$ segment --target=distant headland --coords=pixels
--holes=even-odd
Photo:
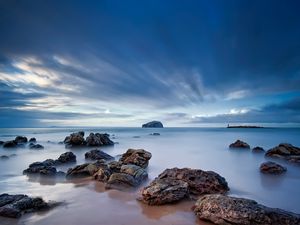
[[[265,128],[263,126],[259,126],[249,125],[229,125],[228,123],[227,128]]]

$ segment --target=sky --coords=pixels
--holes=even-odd
[[[214,124],[261,124],[285,126],[299,126],[300,119],[300,1],[263,0],[210,0],[185,1],[177,0],[135,0],[100,0],[96,1],[60,0],[0,0],[0,127],[94,126],[140,126],[144,123],[153,120],[161,120],[165,126],[210,126]]]

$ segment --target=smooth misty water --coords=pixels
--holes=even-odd
[[[100,148],[111,155],[117,155],[123,153],[129,148],[142,148],[151,152],[153,156],[150,162],[148,170],[150,181],[166,168],[177,167],[188,167],[214,171],[225,177],[230,187],[230,195],[249,198],[271,207],[276,207],[295,212],[300,214],[300,166],[282,161],[278,161],[289,169],[287,173],[279,176],[264,175],[259,172],[259,165],[266,160],[264,154],[254,153],[248,150],[229,150],[228,145],[237,139],[244,140],[253,147],[258,145],[268,149],[277,145],[282,142],[287,142],[300,147],[300,129],[290,128],[240,129],[212,128],[175,128],[153,129],[131,128],[102,128],[100,129],[83,129],[86,135],[90,132],[106,132],[114,135],[113,141],[118,142],[114,147]],[[45,146],[45,150],[29,150],[28,147],[15,150],[11,150],[0,148],[0,155],[18,154],[7,160],[0,160],[0,193],[8,193],[12,194],[19,193],[42,197],[46,200],[63,201],[62,205],[46,212],[26,215],[19,220],[0,218],[0,224],[61,224],[66,225],[73,224],[110,224],[114,225],[123,224],[206,224],[197,220],[190,209],[192,202],[183,202],[179,204],[156,207],[149,207],[135,200],[138,189],[131,192],[122,192],[114,190],[105,191],[102,184],[88,179],[69,182],[56,182],[52,180],[30,180],[21,173],[30,163],[51,158],[55,159],[62,153],[67,151],[64,146],[57,143],[71,132],[77,131],[79,129],[40,128],[36,129],[0,129],[0,140],[9,140],[18,135],[24,135],[28,137],[36,137],[39,143]],[[77,164],[85,163],[84,154],[89,148],[73,150],[77,157]],[[160,132],[160,136],[148,135],[153,132]],[[65,171],[71,166],[57,168]],[[140,136],[138,139],[133,136]]]

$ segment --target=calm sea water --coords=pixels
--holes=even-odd
[[[260,146],[268,149],[277,145],[282,142],[287,142],[300,147],[300,129],[296,128],[235,129],[219,128],[173,128],[153,129],[131,128],[91,128],[87,129],[61,128],[29,128],[27,129],[0,129],[0,140],[9,140],[18,135],[24,135],[28,137],[35,137],[40,144],[44,145],[45,150],[30,150],[26,147],[14,150],[0,148],[0,155],[17,154],[9,159],[0,161],[0,193],[21,193],[36,196],[40,196],[47,200],[61,201],[65,203],[49,211],[35,214],[29,214],[18,220],[0,218],[0,224],[60,224],[64,225],[84,224],[88,225],[105,224],[207,224],[197,220],[191,210],[192,202],[183,202],[179,204],[156,207],[150,207],[140,203],[135,200],[138,189],[131,192],[122,192],[114,190],[105,191],[102,184],[88,179],[71,182],[63,182],[30,180],[21,173],[31,162],[40,161],[50,158],[55,159],[62,153],[68,151],[63,145],[59,144],[69,133],[81,130],[85,130],[86,136],[90,132],[106,132],[112,135],[114,141],[119,143],[114,146],[100,148],[111,155],[123,154],[128,148],[142,148],[151,152],[153,156],[150,162],[148,170],[150,181],[166,168],[179,167],[188,167],[214,171],[225,177],[230,187],[229,195],[250,198],[266,205],[300,213],[300,166],[298,165],[272,159],[287,167],[287,173],[279,176],[264,175],[259,172],[259,165],[266,160],[264,154],[254,153],[248,150],[229,150],[228,145],[237,139],[245,140],[251,147]],[[77,164],[85,163],[84,154],[89,148],[71,150],[77,155]],[[159,131],[160,136],[153,136],[148,134]],[[68,166],[57,168],[64,171],[68,170]]]

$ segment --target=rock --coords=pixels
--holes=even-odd
[[[85,143],[84,136],[84,132],[82,131],[79,132],[70,134],[70,136],[67,136],[64,141],[64,142],[68,147],[77,146],[83,145]]]
[[[43,200],[42,198],[33,198],[26,195],[17,195],[1,194],[0,197],[0,216],[7,217],[16,218],[20,217],[23,213],[29,212],[33,212],[41,210],[50,208],[50,205],[44,201]]]
[[[101,160],[98,161],[94,163],[87,163],[80,165],[75,166],[74,168],[70,168],[67,172],[66,178],[70,179],[73,178],[80,178],[92,176],[101,168],[104,167],[106,167],[105,161]]]
[[[152,133],[149,135],[155,136],[159,136],[161,134],[159,133]]]
[[[94,179],[98,181],[105,182],[107,182],[112,174],[113,173],[111,169],[107,166],[102,166],[94,175]]]
[[[262,147],[256,146],[258,147],[254,147],[252,150],[252,152],[259,153],[265,152],[265,151]]]
[[[30,143],[29,147],[30,149],[39,150],[44,149],[44,146],[43,145]]]
[[[8,141],[4,142],[3,147],[4,148],[13,148],[17,147],[17,141],[16,143],[13,139],[12,141]]]
[[[55,164],[69,163],[76,162],[76,155],[72,152],[66,152],[62,154],[61,154],[57,160],[55,160]]]
[[[290,158],[291,157],[296,156],[300,156],[300,148],[292,145],[291,144],[283,143],[282,143],[277,146],[271,149],[266,152],[265,156],[277,157],[282,158],[289,160]]]
[[[35,162],[29,165],[29,168],[25,169],[23,172],[23,174],[25,174],[29,176],[31,175],[35,175],[52,176],[56,176],[58,172],[54,166],[55,164],[55,160],[49,159],[42,162]]]
[[[193,197],[205,194],[224,193],[228,191],[229,189],[228,185],[225,179],[218,174],[212,171],[205,171],[198,169],[182,168],[184,169],[175,168],[167,169],[156,178],[150,185],[146,187],[141,190],[141,197],[142,201],[148,204],[163,204],[168,203],[179,200],[185,197]],[[162,201],[163,197],[167,193],[166,201]],[[155,195],[150,196],[152,192]],[[186,188],[185,195],[183,192]],[[168,192],[170,188],[172,192]]]
[[[86,139],[87,146],[99,146],[112,145],[115,143],[109,139],[109,134],[102,134],[98,133],[94,134],[95,133],[90,133],[90,134]]]
[[[3,145],[4,143],[4,141],[0,141],[0,145]]]
[[[34,138],[30,138],[29,141],[31,143],[36,143],[36,138],[32,137]]]
[[[139,199],[140,200],[149,205],[161,205],[163,204],[176,202],[188,196],[188,183],[184,181],[171,178],[165,178],[161,179],[155,179],[149,186],[145,187],[140,191],[141,195]]]
[[[110,155],[100,150],[96,149],[90,151],[86,153],[85,152],[85,157],[86,159],[95,160],[102,160],[100,159],[107,160],[112,160],[115,158]]]
[[[229,145],[229,148],[241,148],[250,149],[249,143],[248,145],[247,143],[240,140],[237,140],[237,141]]]
[[[205,195],[199,198],[193,208],[195,213],[198,218],[210,221],[215,224],[226,225],[234,224],[233,225],[290,225],[296,225],[300,224],[300,215],[285,211],[280,209],[270,208],[263,205],[259,204],[255,201],[249,199],[232,197],[227,196],[218,194],[213,194],[209,195]]]
[[[260,169],[261,172],[271,174],[279,174],[283,173],[287,171],[287,169],[279,164],[276,164],[278,163],[267,161],[269,162],[265,162],[261,164]]]
[[[0,159],[4,160],[9,159],[9,156],[5,155],[1,155],[0,158]]]
[[[128,149],[126,153],[123,154],[119,160],[122,164],[133,164],[139,166],[143,168],[146,168],[148,165],[149,160],[151,159],[152,155],[150,152],[146,151],[143,149]]]
[[[109,178],[105,187],[109,189],[110,188],[115,188],[117,189],[131,187],[135,187],[139,185],[145,180],[147,179],[148,175],[146,171],[142,168],[138,166],[128,164],[130,165],[122,165],[120,171],[120,173],[113,173]]]
[[[15,142],[18,144],[27,143],[28,139],[27,141],[27,137],[23,136],[18,136],[15,138]]]
[[[300,163],[300,155],[294,155],[290,156],[288,158],[287,157],[288,161],[296,163]]]
[[[163,128],[163,124],[159,121],[152,121],[147,123],[142,125],[142,128]]]

